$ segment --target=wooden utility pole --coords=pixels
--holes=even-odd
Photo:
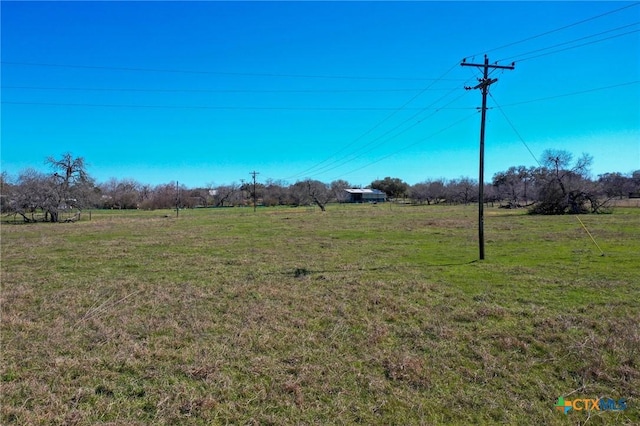
[[[240,179],[241,183],[240,191],[241,193],[241,199],[242,205],[244,208],[245,204],[245,199],[244,192],[246,188],[244,179]]]
[[[249,174],[253,176],[253,199],[254,213],[256,210],[256,175],[260,173],[258,172],[254,171]]]
[[[176,182],[176,217],[180,216],[179,215],[179,184],[177,180]]]
[[[487,55],[485,55],[483,64],[466,63],[464,58],[460,66],[471,66],[483,68],[483,79],[478,79],[479,84],[473,87],[465,87],[466,90],[481,89],[482,95],[481,121],[480,138],[479,169],[479,222],[478,226],[479,240],[479,259],[483,261],[485,257],[484,250],[484,232],[483,228],[484,222],[484,143],[487,95],[489,86],[499,80],[489,78],[489,69],[506,69],[513,70],[515,66],[515,62],[508,66],[503,66],[495,64],[490,65]]]

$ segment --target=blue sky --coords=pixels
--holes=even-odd
[[[514,165],[534,166],[544,149],[564,149],[578,156],[585,151],[594,157],[592,174],[640,170],[640,4],[627,2],[19,2],[1,2],[2,91],[1,168],[12,176],[29,166],[45,171],[44,158],[69,153],[86,158],[89,173],[99,182],[128,177],[149,185],[178,181],[190,187],[225,184],[249,179],[252,171],[259,172],[258,181],[283,180],[289,183],[308,178],[329,182],[340,178],[361,186],[390,175],[412,184],[429,179],[468,176],[477,180],[481,93],[462,87],[478,83],[479,69],[460,66],[460,61],[482,62],[484,53],[504,66],[516,61],[515,70],[492,73],[499,81],[491,86],[487,115],[485,180]]]

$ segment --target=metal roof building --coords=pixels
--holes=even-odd
[[[349,196],[347,202],[355,203],[376,202],[382,202],[386,201],[387,196],[384,192],[376,189],[367,188],[363,189],[357,188],[351,189],[345,189]]]

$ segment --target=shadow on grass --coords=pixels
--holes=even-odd
[[[341,273],[353,271],[366,271],[370,272],[387,270],[388,271],[392,271],[400,269],[418,269],[426,267],[445,267],[469,265],[478,262],[476,258],[475,260],[453,263],[432,264],[412,265],[391,265],[372,267],[362,267],[355,269],[337,269],[313,270],[302,267],[296,268],[292,271],[279,272],[278,274],[300,277],[316,274],[335,273]]]

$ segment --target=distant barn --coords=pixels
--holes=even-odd
[[[364,189],[355,188],[353,189],[345,189],[348,195],[347,202],[356,203],[365,203],[372,202],[370,203],[382,202],[386,201],[386,194],[382,191],[376,189],[372,189],[368,188]]]

